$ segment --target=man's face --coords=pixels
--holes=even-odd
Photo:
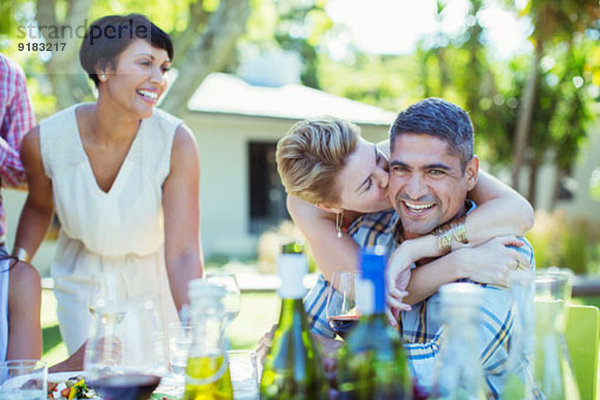
[[[396,140],[390,156],[390,171],[389,192],[390,200],[400,217],[402,222],[406,238],[417,237],[428,233],[437,227],[450,220],[463,210],[467,192],[475,186],[477,180],[478,160],[475,155],[468,163],[464,173],[461,168],[461,162],[458,156],[450,154],[446,141],[427,134],[402,134]]]

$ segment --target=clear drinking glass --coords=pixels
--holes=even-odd
[[[12,360],[0,363],[0,400],[45,400],[47,397],[47,366],[45,362],[37,360]]]
[[[185,370],[190,347],[192,342],[193,325],[191,323],[183,324],[176,322],[168,325],[169,349],[169,354],[170,368],[171,372],[183,381],[185,377]]]
[[[92,316],[101,320],[102,323],[117,326],[123,321],[127,310],[128,300],[127,288],[122,274],[118,271],[105,271],[92,276],[92,286],[89,294],[88,303],[88,308]]]
[[[344,339],[351,329],[357,324],[360,317],[360,313],[355,301],[356,287],[356,280],[359,279],[359,274],[352,271],[335,271],[333,275],[331,284],[328,288],[326,308],[326,315],[330,326],[340,337]]]
[[[253,351],[247,350],[231,350],[227,352],[233,391],[234,400],[259,400],[259,393],[257,369],[257,360],[256,355]]]
[[[483,300],[484,291],[480,286],[470,283],[452,283],[441,286],[439,291],[441,300],[440,308],[443,321],[443,330],[442,341],[433,378],[433,399],[440,400],[453,400],[458,399],[483,400],[487,398],[482,364],[476,347],[477,341],[477,325],[480,321],[480,306]]]
[[[165,343],[158,312],[153,301],[146,299],[140,299],[129,303],[127,320],[115,330],[113,325],[104,323],[100,317],[95,319],[86,348],[84,367],[91,387],[103,397],[124,400],[147,400],[166,372]]]
[[[546,400],[562,399],[579,400],[580,396],[571,363],[564,336],[567,313],[567,306],[570,300],[572,287],[571,282],[572,273],[568,270],[553,268],[536,272],[535,284],[536,288],[535,307],[535,348],[534,371],[535,384]]]
[[[223,300],[226,314],[227,313],[229,323],[238,316],[241,308],[241,293],[235,275],[231,273],[221,272],[211,272],[206,274],[206,281],[208,282],[225,288],[225,296]]]
[[[535,288],[535,270],[522,268],[509,271],[510,289],[512,304],[512,311],[514,315],[511,342],[509,349],[508,369],[503,392],[500,398],[508,400],[518,400],[531,399],[535,397],[535,386],[533,374],[533,361],[535,330],[535,310],[534,306]]]

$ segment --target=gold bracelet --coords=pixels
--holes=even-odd
[[[466,224],[465,225],[466,217],[464,216],[452,222],[451,227],[454,239],[460,243],[464,244],[468,244],[469,242],[467,237]]]
[[[451,250],[452,236],[452,228],[448,226],[444,225],[444,226],[438,228],[433,231],[434,236],[437,238],[437,243],[438,249],[442,254],[446,254]]]
[[[25,248],[21,247],[16,247],[13,252],[13,256],[14,256],[20,261],[28,262],[30,261],[30,257],[28,253]]]

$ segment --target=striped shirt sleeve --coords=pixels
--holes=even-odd
[[[0,67],[2,74],[0,74],[0,171],[3,185],[17,186],[25,182],[25,173],[19,155],[20,144],[24,135],[35,126],[35,118],[27,90],[25,77],[22,70],[16,65],[5,60],[0,60]]]

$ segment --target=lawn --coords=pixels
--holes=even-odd
[[[227,329],[226,334],[231,349],[250,349],[254,348],[259,338],[276,323],[279,314],[280,300],[275,292],[252,292],[242,294],[242,304],[240,314]],[[60,335],[56,313],[56,303],[52,290],[43,290],[42,297],[42,315],[41,320],[42,324],[44,345],[43,350],[43,358],[50,365],[62,360],[67,356],[67,351]],[[580,297],[572,299],[574,304],[588,304],[600,307],[600,297]]]
[[[253,349],[261,336],[276,323],[279,314],[280,300],[276,293],[272,292],[259,293],[243,293],[241,311],[239,315],[226,330],[226,335],[231,349]],[[42,324],[44,345],[43,350],[43,360],[47,361],[49,366],[66,358],[67,354],[66,347],[62,341],[58,326],[56,311],[56,301],[51,290],[42,290],[42,315],[41,320]]]

